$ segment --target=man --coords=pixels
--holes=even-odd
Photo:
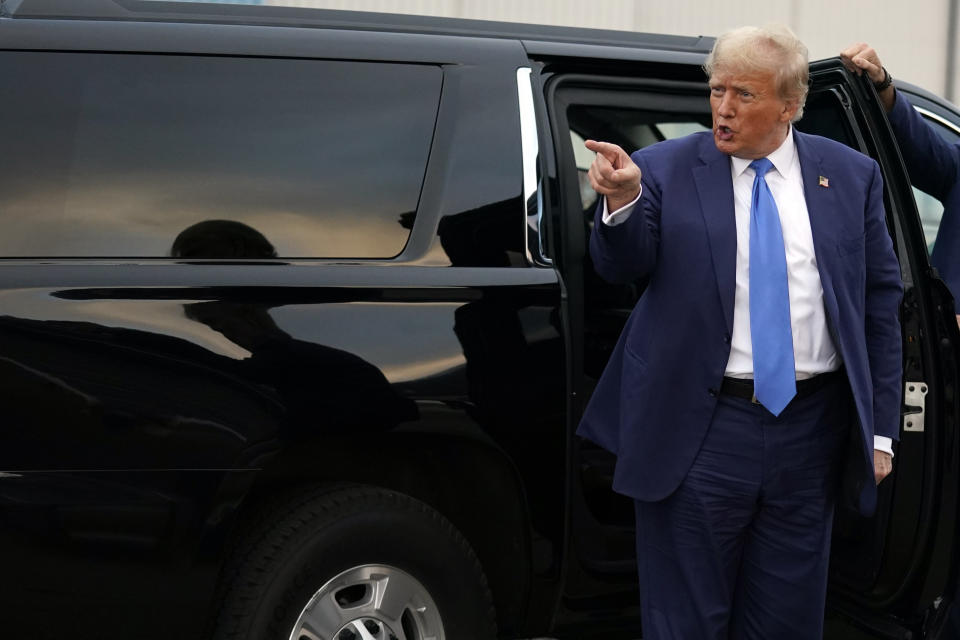
[[[876,51],[867,44],[858,43],[842,51],[841,58],[847,67],[859,74],[865,73],[874,84],[887,113],[914,185],[943,204],[944,211],[931,259],[956,299],[960,292],[960,185],[960,145],[947,143],[928,125],[907,100],[897,93],[891,77],[882,64]],[[956,317],[960,324],[960,313]]]
[[[622,282],[649,275],[649,285],[635,307],[586,410],[578,432],[618,455],[613,488],[636,499],[639,568],[645,639],[802,638],[821,638],[832,518],[842,467],[848,475],[844,497],[866,514],[875,509],[876,483],[891,471],[891,440],[898,434],[901,366],[898,307],[902,293],[899,269],[885,225],[880,172],[875,161],[833,141],[797,132],[790,124],[801,116],[808,80],[807,50],[786,28],[745,27],[720,36],[706,62],[714,129],[649,147],[629,156],[615,144],[587,142],[598,155],[590,171],[591,184],[602,196],[589,249],[600,276]]]

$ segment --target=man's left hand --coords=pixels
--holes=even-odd
[[[878,484],[892,472],[892,456],[888,453],[878,450],[874,450],[874,459],[875,481]]]

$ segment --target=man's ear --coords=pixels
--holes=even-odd
[[[799,107],[799,101],[796,99],[787,99],[784,103],[784,107],[780,117],[780,121],[787,123],[792,121]]]

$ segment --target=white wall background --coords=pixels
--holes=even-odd
[[[948,13],[950,0],[916,0],[909,2],[890,0],[728,0],[723,3],[700,0],[297,0],[245,0],[268,4],[413,14],[666,33],[685,35],[715,35],[729,28],[745,24],[786,23],[807,44],[813,59],[833,56],[852,42],[868,42],[878,50],[885,65],[895,77],[901,77],[941,95],[946,91]],[[960,76],[953,82],[960,89]]]

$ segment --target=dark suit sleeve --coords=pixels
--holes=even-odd
[[[918,188],[941,201],[944,208],[931,260],[955,297],[960,299],[960,210],[960,196],[957,185],[960,178],[960,146],[945,142],[899,92],[889,117],[913,184]]]
[[[957,181],[960,168],[960,148],[943,140],[903,96],[897,92],[893,109],[888,116],[899,145],[913,185],[941,201],[946,199]]]
[[[601,277],[611,283],[625,283],[650,274],[654,270],[658,253],[661,197],[660,187],[650,172],[642,152],[635,152],[630,158],[640,167],[642,174],[642,194],[629,218],[620,225],[608,226],[602,221],[603,207],[603,196],[598,204],[589,246],[594,268]]]
[[[913,185],[939,200],[945,207],[930,261],[939,271],[955,298],[960,298],[960,213],[960,145],[946,143],[902,95],[898,93],[889,117]]]
[[[900,269],[886,225],[883,201],[883,184],[878,165],[874,162],[865,214],[865,253],[866,269],[865,292],[865,330],[867,350],[873,387],[874,434],[898,439],[899,434],[902,364],[899,306],[902,296],[902,283]]]

